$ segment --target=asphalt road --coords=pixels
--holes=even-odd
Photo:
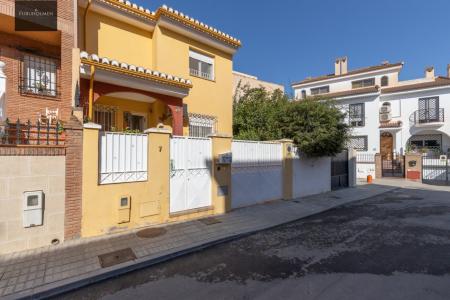
[[[59,297],[68,299],[295,299],[450,299],[450,192],[399,189],[392,192],[350,204],[232,242],[224,244],[162,264],[90,286]]]

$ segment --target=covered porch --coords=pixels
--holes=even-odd
[[[85,51],[80,54],[81,59],[80,72],[80,106],[82,106],[85,120],[100,124],[103,131],[121,131],[138,133],[152,127],[171,129],[174,135],[183,135],[184,119],[183,98],[187,96],[192,85],[190,81],[174,76],[117,61],[99,57],[94,54],[88,55]]]

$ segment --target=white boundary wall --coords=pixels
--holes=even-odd
[[[283,198],[282,144],[278,142],[269,142],[247,141],[233,140],[232,145],[233,160],[232,167],[232,208],[247,206],[265,201],[281,199]]]
[[[331,190],[331,157],[311,158],[306,157],[296,154],[293,160],[293,194],[294,198],[303,197],[316,194],[327,192]]]
[[[374,178],[376,173],[375,170],[375,154],[377,153],[367,152],[357,152],[356,156],[357,172],[356,177],[357,175],[357,179],[367,179],[367,176],[370,175]]]

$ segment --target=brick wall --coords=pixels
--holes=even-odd
[[[65,240],[79,238],[81,233],[82,195],[82,152],[83,136],[82,125],[73,115],[66,128],[66,183],[65,218]]]

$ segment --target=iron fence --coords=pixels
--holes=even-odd
[[[410,117],[410,123],[413,125],[418,125],[423,124],[440,122],[444,122],[444,108],[437,108],[435,109],[420,109],[415,111]]]
[[[0,132],[0,145],[8,146],[19,145],[53,146],[60,146],[65,144],[65,135],[63,127],[59,121],[54,124],[44,124],[38,121],[34,124],[29,120],[23,123],[18,119],[16,122],[11,122],[7,118]]]

